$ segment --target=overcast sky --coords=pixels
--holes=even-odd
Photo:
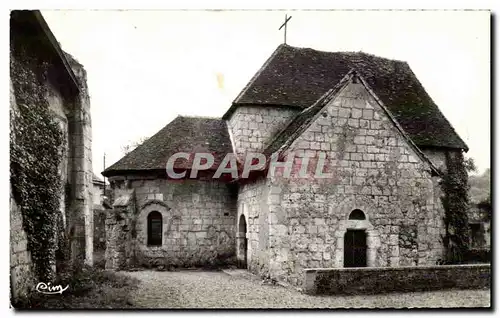
[[[284,19],[285,11],[41,11],[64,50],[73,55],[87,70],[92,112],[93,142],[93,168],[98,175],[103,169],[103,154],[106,153],[106,166],[110,165],[122,157],[121,147],[144,136],[151,136],[178,115],[221,116],[230,106],[233,99],[283,40],[283,31],[277,31]],[[467,156],[474,158],[481,172],[490,166],[490,25],[489,12],[483,11],[287,11],[292,16],[288,28],[287,43],[293,46],[306,47],[327,51],[361,51],[385,57],[407,61],[419,80],[470,149]]]

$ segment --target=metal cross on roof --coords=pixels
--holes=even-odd
[[[287,17],[287,13],[285,16],[285,22],[280,26],[279,30],[281,30],[284,26],[284,43],[286,44],[287,27],[288,20],[289,21],[292,17],[293,16]]]

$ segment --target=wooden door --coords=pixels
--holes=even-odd
[[[366,234],[365,230],[347,230],[344,239],[344,267],[366,267],[366,254],[367,249],[366,240]]]

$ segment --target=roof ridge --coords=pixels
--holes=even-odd
[[[427,147],[431,146],[466,150],[467,146],[430,96],[409,66],[408,62],[363,52],[333,52],[321,51],[310,48],[302,48],[281,44],[278,48],[263,66],[241,92],[222,118],[227,121],[238,106],[250,106],[291,107],[302,110],[310,106],[342,78],[350,68],[355,67],[366,80],[380,99],[388,108],[415,143],[420,147]]]
[[[301,47],[293,46],[285,44],[285,46],[291,48],[291,49],[302,50],[308,50],[320,53],[330,54],[335,53],[346,54],[344,53],[353,54],[359,54],[374,57],[388,60],[393,61],[406,63],[406,61],[404,60],[397,59],[385,57],[371,53],[361,51],[330,51],[320,50],[308,47]]]
[[[222,119],[221,117],[207,116],[191,115],[178,115],[177,118],[188,118],[205,119],[216,119],[220,120]]]

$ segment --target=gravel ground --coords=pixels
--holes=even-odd
[[[141,308],[380,308],[431,307],[490,307],[490,290],[454,290],[427,292],[399,293],[379,295],[347,296],[313,296],[305,295],[293,289],[263,284],[254,276],[248,273],[236,272],[230,275],[224,272],[212,271],[187,271],[174,272],[142,271],[124,273],[141,281],[138,288],[131,297],[134,307]]]

